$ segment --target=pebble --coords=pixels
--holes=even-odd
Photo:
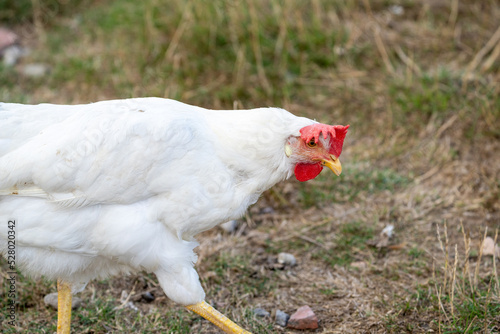
[[[44,297],[44,303],[47,305],[52,307],[57,310],[58,308],[58,294],[59,293],[55,292],[49,294]],[[72,309],[76,309],[80,307],[82,303],[82,299],[78,297],[74,296],[72,298]]]
[[[277,261],[279,262],[277,263],[293,266],[297,264],[296,258],[292,255],[293,254],[281,252],[283,253],[279,253]]]
[[[382,230],[381,235],[388,235],[386,236],[390,239],[392,237],[394,230],[394,225],[390,224],[389,224]]]
[[[259,317],[269,317],[270,315],[270,313],[264,309],[260,308],[255,308],[253,311],[254,315],[258,316]]]
[[[46,65],[44,64],[34,63],[32,64],[28,64],[23,67],[22,72],[25,76],[36,78],[42,77],[50,71],[50,68]]]
[[[390,14],[391,13],[397,16],[400,16],[404,14],[404,8],[402,6],[398,5],[393,5],[389,7]]]
[[[143,295],[141,295],[144,300],[148,303],[149,303],[155,300],[155,297],[151,292],[147,291],[143,293],[141,294]]]
[[[282,327],[286,327],[289,319],[290,319],[290,316],[286,313],[278,309],[276,312],[275,319],[275,323]]]
[[[1,55],[3,56],[3,62],[5,66],[10,67],[15,65],[21,57],[26,56],[29,52],[27,49],[19,45],[15,44],[7,47],[1,51]]]
[[[496,257],[500,257],[500,248],[497,244],[496,246],[494,240],[490,237],[486,237],[483,242],[482,245],[482,249],[483,255],[491,255],[491,256],[495,255]]]
[[[317,317],[309,306],[306,305],[299,308],[290,318],[287,325],[288,328],[297,329],[315,329],[319,327],[318,321]]]
[[[367,266],[367,264],[363,261],[355,261],[357,262],[352,262],[350,265],[351,267],[360,269],[361,270],[365,270]]]
[[[261,214],[271,214],[275,212],[275,211],[272,207],[268,206],[263,208],[260,211]]]
[[[0,28],[0,50],[4,49],[12,45],[17,43],[19,38],[18,37],[14,32],[5,28]]]

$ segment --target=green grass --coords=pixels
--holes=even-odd
[[[396,106],[401,112],[395,113],[396,118],[394,123],[400,126],[410,121],[414,126],[415,134],[420,128],[428,123],[431,117],[434,117],[441,120],[456,109],[462,103],[462,99],[457,100],[460,90],[460,82],[453,79],[452,75],[448,73],[446,69],[442,69],[437,75],[425,74],[410,85],[405,85],[400,83],[396,83],[390,88],[389,92]]]
[[[412,247],[408,252],[408,254],[411,258],[415,260],[419,258],[426,253],[425,252],[425,251],[417,247]]]
[[[83,8],[84,5],[88,5],[92,1],[84,0],[79,0],[70,2],[57,0],[46,0],[42,1],[20,0],[13,1],[5,0],[0,0],[0,22],[10,24],[28,23],[33,22],[41,23],[46,25],[50,25],[54,19],[64,15],[74,14]]]
[[[415,135],[430,122],[436,122],[441,123],[456,114],[460,115],[460,121],[468,125],[466,136],[471,139],[475,138],[479,135],[498,137],[498,131],[492,128],[491,120],[500,118],[500,98],[494,87],[488,83],[480,81],[466,86],[459,75],[441,67],[436,73],[423,73],[421,77],[413,80],[410,84],[395,80],[389,87],[389,95],[394,109],[392,122],[393,130],[404,127],[411,135]],[[409,123],[411,126],[406,127]]]
[[[497,330],[500,319],[499,283],[498,276],[491,258],[479,258],[475,266],[481,266],[489,267],[492,271],[487,275],[478,278],[478,271],[472,268],[471,253],[466,248],[465,255],[456,252],[452,255],[448,247],[448,234],[446,230],[441,245],[445,261],[433,265],[434,271],[432,275],[432,279],[423,284],[417,284],[413,289],[408,291],[408,296],[397,303],[395,315],[390,315],[385,318],[387,328],[394,333],[407,329],[415,318],[433,319],[429,323],[431,328],[440,332],[449,334],[468,333],[492,333]],[[418,248],[414,247],[407,252],[415,261],[424,255]],[[471,242],[468,236],[463,235],[467,246]]]
[[[210,266],[204,269],[213,272],[217,275],[206,280],[207,285],[228,286],[233,284],[233,282],[237,282],[232,292],[234,296],[241,295],[257,296],[258,295],[265,295],[271,292],[275,284],[272,273],[267,273],[267,275],[262,275],[258,269],[258,265],[252,263],[252,254],[248,253],[240,254],[232,254],[228,251],[223,251],[219,254],[216,254],[214,260]]]
[[[324,172],[313,182],[300,184],[300,201],[305,207],[309,207],[326,203],[339,202],[350,202],[356,200],[362,195],[372,194],[385,191],[393,192],[409,184],[410,180],[407,176],[402,175],[391,169],[378,169],[363,163],[355,164],[351,164],[344,165],[343,172],[339,178],[332,178],[330,173]]]
[[[435,286],[429,285],[419,286],[415,288],[414,292],[409,291],[410,297],[404,301],[400,302],[396,308],[398,311],[398,317],[388,316],[386,320],[388,328],[395,332],[406,329],[409,321],[418,316],[422,318],[432,318],[434,314],[439,314],[439,317],[434,319],[430,323],[430,327],[447,334],[472,333],[482,332],[488,328],[494,329],[500,319],[500,302],[494,300],[495,296],[495,292],[490,290],[486,286],[475,291],[464,291],[459,294],[460,301],[454,300],[454,305],[453,314],[450,309],[451,296],[441,291],[436,291]],[[464,280],[466,284],[472,283]],[[403,320],[405,316],[408,320]],[[442,309],[439,305],[443,305]]]
[[[345,266],[358,259],[360,251],[368,251],[366,242],[374,237],[374,229],[361,221],[354,221],[345,223],[335,227],[336,233],[334,234],[332,230],[333,222],[329,221],[321,225],[316,228],[308,230],[307,235],[312,235],[317,237],[312,238],[316,243],[304,239],[296,238],[279,242],[271,242],[270,249],[274,252],[287,252],[292,251],[300,254],[311,253],[313,259],[318,260],[323,264],[333,267],[337,265]],[[318,244],[323,245],[328,244],[332,247],[318,247]]]

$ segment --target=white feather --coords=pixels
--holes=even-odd
[[[204,299],[204,293],[193,267],[196,257],[192,250],[197,244],[193,239],[195,235],[220,223],[240,217],[262,192],[292,174],[293,166],[284,152],[287,138],[299,135],[299,129],[314,122],[308,119],[297,117],[282,109],[270,108],[235,111],[214,111],[188,105],[171,100],[155,98],[106,101],[85,105],[68,106],[44,104],[38,105],[0,104],[0,253],[7,254],[8,220],[16,220],[16,252],[19,266],[30,274],[43,274],[52,279],[61,278],[80,286],[91,279],[141,269],[156,273],[163,288],[170,298],[182,304],[191,304]]]

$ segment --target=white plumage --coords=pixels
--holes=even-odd
[[[192,249],[197,245],[194,236],[223,222],[240,217],[248,207],[256,201],[261,193],[279,181],[293,175],[295,166],[303,159],[297,154],[290,154],[290,145],[294,148],[301,129],[317,122],[305,118],[297,117],[282,109],[269,108],[235,111],[221,111],[209,110],[166,99],[154,98],[141,98],[98,102],[86,105],[27,105],[0,103],[0,251],[4,256],[7,251],[7,221],[14,219],[16,223],[16,263],[22,271],[34,275],[42,275],[70,283],[74,292],[82,289],[89,280],[123,272],[142,270],[154,272],[168,297],[183,305],[196,304],[204,299],[204,293],[193,265],[197,258]],[[328,145],[325,133],[318,144]]]

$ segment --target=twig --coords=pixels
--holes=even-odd
[[[486,227],[485,230],[483,239],[481,243],[480,242],[480,247],[478,259],[475,270],[474,281],[474,286],[477,286],[477,277],[478,279],[480,265],[483,252],[483,248],[484,240],[486,239],[488,227]]]
[[[440,171],[443,168],[440,166],[434,166],[433,168],[421,175],[417,177],[416,177],[414,182],[417,184],[421,183],[422,181],[427,179],[431,177]]]
[[[441,294],[442,290],[441,289],[437,289],[437,285],[436,288],[436,289],[438,300],[439,305],[442,310],[445,317],[447,321],[448,322],[449,322],[449,318],[448,317],[445,309],[443,304],[441,300]]]
[[[470,323],[464,332],[465,333],[467,333],[469,329],[473,323],[477,318],[477,314],[471,321]]]
[[[303,235],[295,234],[294,233],[295,237],[296,237],[320,247],[326,250],[330,250],[331,249],[322,244],[310,238]]]
[[[240,238],[245,230],[246,230],[247,226],[251,226],[248,223],[247,224],[241,224],[241,226],[240,226],[235,234],[236,239],[237,238]],[[253,221],[252,219],[253,224],[256,224]],[[248,222],[248,220],[246,221]],[[247,214],[246,215],[247,217]]]
[[[493,253],[493,268],[496,285],[496,291],[500,296],[500,286],[497,269],[496,266],[496,249]],[[495,245],[497,245],[498,233],[498,228],[495,233],[494,244]]]
[[[256,62],[258,76],[264,89],[269,95],[272,91],[271,86],[266,76],[263,64],[262,54],[260,45],[259,32],[259,22],[253,1],[247,1],[248,6],[250,15],[251,25],[251,33],[252,37],[251,40]]]
[[[374,36],[376,45],[379,52],[386,68],[390,73],[394,75],[395,71],[395,70],[391,63],[386,49],[382,40],[380,36],[380,30],[379,26],[375,26],[374,31]]]
[[[454,312],[454,294],[455,290],[456,274],[458,262],[458,253],[457,244],[455,244],[455,259],[453,269],[453,276],[451,284],[451,298],[450,302],[451,312],[452,316],[455,317]]]
[[[498,43],[486,61],[485,60],[481,68],[481,72],[484,73],[489,70],[500,55],[500,43]]]
[[[458,17],[459,1],[457,0],[452,0],[451,7],[450,15],[448,21],[449,24],[454,27],[456,25],[457,17]]]
[[[370,16],[374,17],[374,15],[371,8],[370,1],[368,0],[363,0],[363,4],[364,4],[366,10]]]
[[[39,0],[31,0],[31,2],[33,13],[33,22],[36,30],[39,37],[45,39],[44,28],[43,30],[42,14],[43,10],[42,9],[41,1]]]
[[[395,50],[397,54],[404,63],[416,74],[420,76],[422,73],[421,69],[419,67],[411,58],[406,55],[400,46],[396,46]]]
[[[245,213],[245,219],[247,223],[248,226],[252,228],[254,228],[256,225],[255,221],[252,218],[249,211],[247,210]]]
[[[114,308],[114,310],[118,310],[123,308],[129,301],[132,295],[134,294],[136,285],[137,285],[137,281],[136,281],[131,291],[128,295],[126,299],[122,303],[122,304]]]
[[[486,54],[500,42],[500,25],[499,28],[498,28],[490,39],[481,50],[477,53],[473,59],[469,64],[467,68],[465,76],[464,76],[466,80],[470,79],[471,73],[475,70],[482,60]]]
[[[442,133],[448,129],[458,118],[458,114],[455,114],[447,120],[436,132],[435,137],[436,139],[440,137]]]
[[[176,50],[180,40],[188,24],[191,20],[192,15],[191,6],[189,2],[185,5],[181,21],[174,34],[167,49],[165,54],[165,58],[170,62],[171,62]]]
[[[472,284],[472,279],[470,271],[470,263],[469,259],[470,253],[470,238],[467,233],[466,235],[465,229],[463,225],[463,221],[461,220],[460,219],[460,223],[462,230],[463,237],[464,239],[465,253],[464,274],[467,275],[470,287],[472,292],[474,292],[474,288]],[[464,276],[463,288],[465,291],[465,284],[466,286],[465,279],[465,275]]]

